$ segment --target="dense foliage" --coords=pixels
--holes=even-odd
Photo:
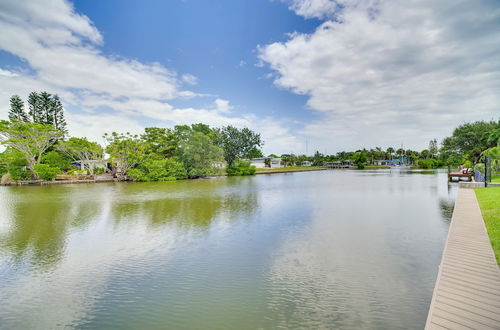
[[[500,121],[480,121],[462,124],[454,130],[451,136],[444,139],[441,144],[435,139],[430,141],[426,149],[420,151],[390,147],[338,152],[334,155],[326,155],[316,151],[313,156],[289,154],[264,156],[260,148],[264,144],[259,134],[247,128],[240,129],[232,126],[213,128],[205,124],[179,125],[172,128],[148,127],[139,135],[113,132],[104,136],[106,148],[85,138],[67,137],[66,123],[63,106],[58,96],[43,92],[33,92],[27,97],[27,107],[19,95],[13,95],[10,100],[9,120],[0,120],[0,141],[6,148],[0,155],[0,175],[14,181],[35,179],[52,180],[61,172],[68,176],[92,176],[105,172],[120,180],[151,181],[166,181],[223,174],[224,170],[230,175],[255,175],[255,167],[245,160],[253,158],[264,158],[264,164],[269,167],[276,162],[275,157],[285,167],[305,165],[322,166],[327,162],[348,161],[361,169],[367,166],[383,166],[388,163],[402,162],[422,168],[435,168],[440,166],[465,164],[468,168],[481,162],[485,155],[500,155]]]
[[[242,161],[241,160],[234,163],[233,166],[227,168],[227,174],[230,176],[241,176],[254,175],[257,169],[253,166],[251,166],[250,162]]]
[[[255,155],[257,148],[263,145],[260,135],[247,128],[238,129],[232,126],[226,126],[216,131],[218,136],[217,141],[224,151],[224,157],[229,167],[233,166],[233,164],[237,159],[250,158]]]

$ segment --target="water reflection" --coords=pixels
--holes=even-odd
[[[153,227],[160,227],[169,223],[178,227],[202,229],[207,229],[215,218],[222,215],[228,219],[235,219],[239,217],[248,217],[254,211],[257,200],[256,190],[250,188],[244,189],[230,189],[242,183],[236,181],[228,185],[220,180],[200,180],[199,183],[177,182],[138,184],[101,184],[97,186],[84,185],[43,187],[6,187],[3,194],[3,208],[8,217],[3,219],[4,232],[0,231],[0,249],[6,251],[19,261],[28,262],[37,266],[49,266],[59,261],[63,256],[67,237],[71,231],[82,230],[90,223],[102,219],[112,219],[118,231],[120,225],[126,226],[127,222],[138,221]],[[246,185],[253,183],[247,180]]]
[[[147,328],[216,328],[221,329],[246,328],[423,328],[453,205],[455,188],[446,185],[446,173],[392,173],[388,171],[326,171],[321,172],[161,183],[107,184],[42,187],[0,187],[0,328],[108,328],[132,329]]]

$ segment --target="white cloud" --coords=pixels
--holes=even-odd
[[[423,147],[431,137],[445,137],[458,124],[468,121],[498,117],[500,108],[500,95],[497,90],[500,85],[500,7],[496,1],[415,0],[402,2],[394,1],[356,1],[294,0],[289,2],[291,9],[306,17],[331,17],[310,34],[293,33],[287,41],[259,47],[260,57],[277,75],[275,84],[294,93],[308,95],[308,107],[320,114],[321,120],[306,125],[302,133],[316,139],[316,143],[339,149],[403,143],[416,148]]]
[[[290,149],[290,145],[281,145],[294,140],[287,130],[260,124],[263,120],[246,114],[235,114],[228,100],[217,98],[202,108],[176,108],[167,102],[176,99],[186,99],[198,96],[214,97],[179,88],[182,84],[197,85],[198,78],[188,73],[181,75],[158,63],[143,63],[136,60],[104,54],[99,47],[104,43],[103,37],[88,17],[76,13],[72,5],[65,0],[35,1],[22,1],[4,0],[0,5],[0,49],[16,56],[25,63],[25,68],[6,69],[0,67],[0,116],[5,117],[8,110],[8,99],[13,94],[18,94],[25,98],[32,91],[46,90],[60,95],[67,109],[70,134],[77,136],[85,136],[100,141],[103,133],[111,131],[129,131],[137,133],[154,120],[154,125],[161,126],[202,122],[215,126],[231,124],[240,127],[247,126],[260,131],[260,127],[272,127],[262,136],[273,138],[265,145],[270,152],[279,152],[283,149]],[[274,123],[279,126],[279,121],[273,119]]]
[[[311,18],[315,17],[318,18],[322,18],[330,16],[334,14],[339,8],[337,1],[325,0],[281,0],[289,3],[289,8],[294,11],[299,15],[303,16],[307,18]]]
[[[9,77],[15,77],[18,75],[14,72],[11,72],[11,71],[0,69],[0,76]]]
[[[198,83],[198,78],[195,76],[191,74],[186,74],[182,75],[182,80],[188,84],[193,85],[197,85]]]

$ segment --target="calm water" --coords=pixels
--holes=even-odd
[[[315,328],[376,329],[423,328],[449,224],[456,187],[448,187],[446,173],[423,172],[413,173],[391,173],[387,171],[333,171],[281,174],[243,178],[229,178],[161,183],[128,183],[31,187],[0,187],[0,329],[41,329],[64,328],[95,329],[226,329]]]

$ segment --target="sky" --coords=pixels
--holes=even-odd
[[[139,133],[146,127],[156,126],[163,127],[201,122],[217,127],[228,125],[250,128],[262,134],[265,153],[332,153],[363,148],[403,147],[418,150],[425,149],[431,139],[441,140],[452,133],[453,128],[465,122],[500,118],[500,0],[418,0],[396,1],[374,0],[152,0],[145,1],[115,0],[100,1],[34,0],[0,0],[0,118],[7,118],[10,96],[17,94],[25,99],[31,91],[46,91],[57,94],[62,98],[71,135],[102,142],[102,134],[113,131]]]

